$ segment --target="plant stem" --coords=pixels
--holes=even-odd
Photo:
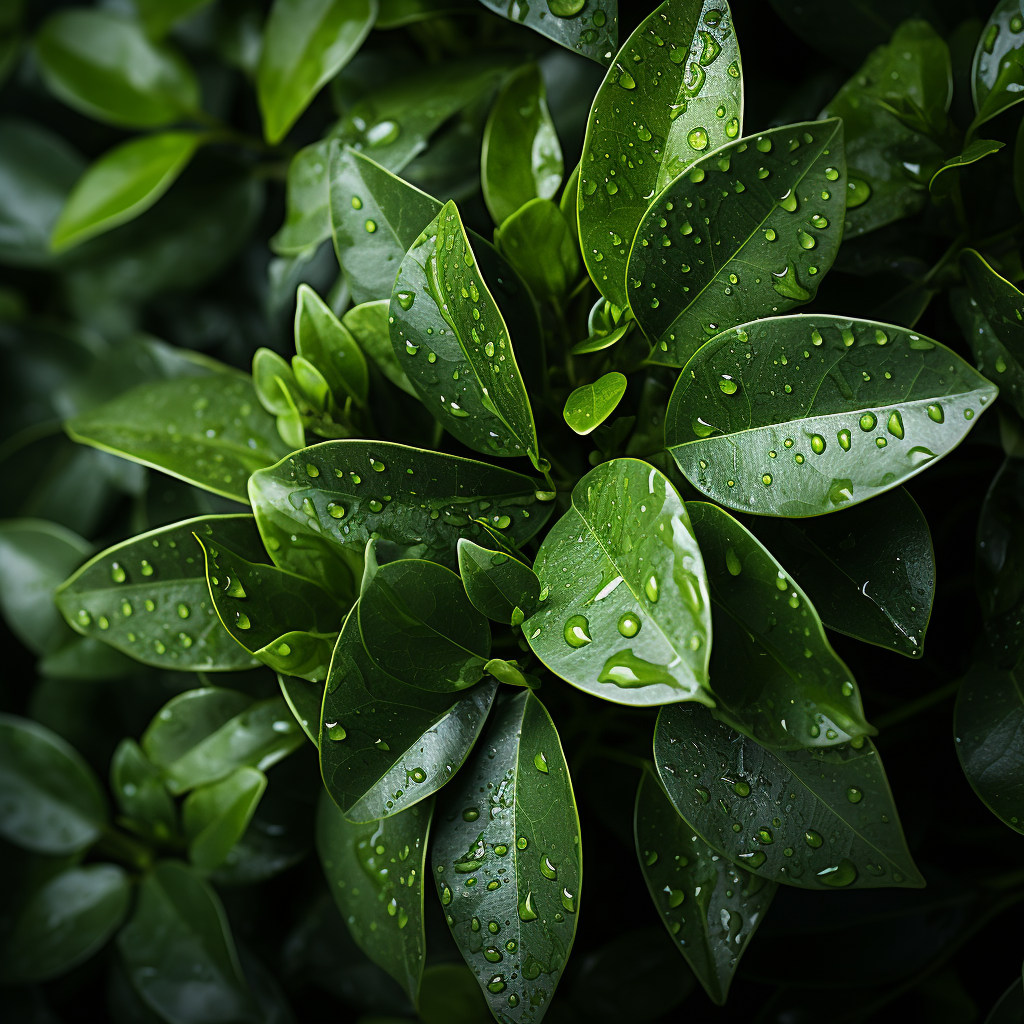
[[[877,727],[880,731],[909,719],[955,695],[962,683],[963,679],[957,679],[924,696],[878,718],[876,722]]]

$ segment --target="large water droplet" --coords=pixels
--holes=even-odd
[[[589,623],[585,616],[579,615],[574,615],[566,623],[564,629],[564,638],[571,647],[578,648],[584,647],[593,640],[589,632]]]

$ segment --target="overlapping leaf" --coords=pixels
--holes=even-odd
[[[497,14],[527,26],[565,47],[607,66],[617,47],[618,34],[617,23],[618,0],[590,0],[589,4],[576,0],[546,0],[545,5],[515,2],[509,3],[505,0],[479,0],[488,8]]]
[[[513,623],[531,615],[536,608],[539,599],[540,585],[538,577],[529,567],[507,553],[484,547],[462,537],[458,543],[459,570],[468,596],[473,605],[490,619],[505,623]]]

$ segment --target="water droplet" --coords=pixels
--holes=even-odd
[[[546,774],[549,772],[546,755],[542,752],[538,752],[534,758],[534,764],[537,770]]]
[[[861,801],[863,797],[863,794],[861,790],[855,787],[851,787],[847,791],[846,795],[849,802],[853,803],[857,803]]]
[[[851,432],[847,429],[843,428],[837,432],[837,439],[841,448],[845,451],[849,451],[851,447]]]
[[[521,920],[525,922],[537,919],[538,915],[533,905],[533,901],[532,892],[528,892],[525,897],[518,903],[518,913]]]
[[[827,167],[825,170],[825,175],[828,181],[836,181],[839,177],[839,171],[834,167]]]
[[[372,219],[368,219],[365,223],[365,229],[367,233],[374,233],[377,229],[377,225]]]
[[[624,613],[618,621],[618,629],[621,635],[626,638],[631,638],[637,634],[641,627],[641,621],[637,616],[631,613]]]
[[[733,576],[738,576],[742,571],[742,563],[734,550],[731,546],[726,549],[725,558],[727,571]]]
[[[741,780],[732,785],[732,789],[735,794],[741,798],[745,798],[749,796],[751,791],[749,784]]]
[[[334,741],[342,741],[346,739],[347,733],[346,729],[335,721],[334,723],[325,723],[329,738]]]
[[[723,374],[718,382],[721,392],[727,395],[732,395],[736,393],[738,389],[738,384],[731,376]]]
[[[860,417],[859,424],[862,431],[868,432],[874,429],[877,421],[875,415],[869,412],[866,412]]]
[[[782,196],[778,202],[780,207],[788,212],[795,212],[797,208],[797,199],[791,188]],[[807,245],[803,247],[809,248]]]
[[[584,647],[592,641],[589,631],[589,623],[585,616],[575,615],[568,620],[564,628],[564,638],[571,647],[578,648]]]
[[[772,148],[772,140],[766,137],[760,137],[756,143],[756,147],[759,152],[766,153],[770,152]]]
[[[140,569],[142,575],[148,577],[154,574],[154,568],[146,559],[141,560]]]
[[[804,833],[805,843],[812,848],[820,848],[823,842],[822,836],[817,831],[809,830]]]
[[[618,84],[623,88],[627,90],[632,90],[636,88],[636,83],[632,76],[627,71],[621,71],[618,80]]]
[[[472,822],[478,820],[479,816],[479,810],[475,807],[468,807],[463,810],[462,815],[463,820],[467,822]]]
[[[117,562],[113,562],[111,568],[111,579],[116,583],[123,583],[126,579],[126,574],[124,568]]]
[[[900,412],[897,410],[891,413],[888,420],[887,427],[890,434],[900,439],[904,439],[904,426]]]
[[[869,199],[872,191],[870,185],[866,182],[858,178],[850,177],[847,182],[846,203],[846,208],[851,209],[861,205]]]
[[[944,423],[944,412],[942,406],[937,403],[927,405],[927,412],[929,417],[933,422],[940,423]]]
[[[188,606],[182,602],[177,605],[177,613],[179,617],[183,619],[187,619],[190,614],[190,610]]]
[[[236,612],[235,624],[238,629],[245,630],[249,629],[251,626],[250,618],[243,612]]]
[[[543,856],[540,860],[540,870],[544,877],[552,880],[556,879],[557,873],[556,865],[547,856]]]
[[[707,148],[709,141],[708,133],[704,127],[698,126],[690,130],[687,136],[687,141],[691,148],[697,151],[702,151]]]
[[[768,486],[772,484],[773,480],[772,476],[766,473],[762,475],[762,481],[763,485]]]
[[[674,909],[679,907],[685,900],[685,894],[682,890],[676,889],[668,888],[667,898],[667,902],[669,909]]]
[[[655,603],[659,600],[659,582],[656,576],[651,574],[645,582],[644,589],[648,600]]]
[[[402,309],[407,311],[413,306],[415,295],[409,291],[398,291],[396,294],[397,301]]]
[[[528,845],[528,840],[524,837],[519,837],[517,840],[516,845],[519,850],[525,850]]]
[[[766,861],[767,857],[763,851],[758,850],[752,852],[744,853],[739,855],[745,866],[752,868],[756,868],[761,866]]]
[[[816,434],[811,437],[810,442],[812,450],[815,454],[822,454],[826,449],[826,440],[820,435]]]
[[[842,858],[835,867],[830,867],[818,872],[817,876],[824,885],[837,888],[849,886],[858,878],[858,872],[856,866],[848,858]]]

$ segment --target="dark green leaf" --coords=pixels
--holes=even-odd
[[[211,0],[134,0],[134,5],[149,36],[156,39],[163,37],[175,23],[190,17],[208,4]]]
[[[306,735],[315,746],[319,746],[318,735],[324,689],[323,685],[298,678],[279,674],[278,679],[282,695],[297,721]]]
[[[347,311],[341,321],[353,336],[364,353],[370,357],[379,369],[391,382],[411,396],[416,397],[416,392],[409,380],[391,344],[389,323],[390,299],[383,299],[360,304]]]
[[[131,893],[129,878],[121,868],[111,864],[93,864],[88,866],[72,868],[55,876],[33,895],[19,915],[6,942],[0,968],[0,982],[20,985],[38,982],[63,974],[95,954],[108,940],[121,923],[128,910]]]
[[[483,547],[465,538],[461,538],[458,543],[459,570],[468,596],[474,607],[495,621],[507,624],[513,622],[517,609],[521,619],[534,613],[539,599],[540,583],[536,574],[525,564],[504,552]]]
[[[545,707],[529,689],[501,699],[478,751],[440,815],[432,850],[435,883],[456,943],[473,971],[496,1018],[515,1023],[536,1019],[536,1007],[549,1002],[567,961],[575,934],[581,882],[581,852],[579,822],[570,778],[559,737]]]
[[[488,1008],[482,992],[472,971],[464,963],[439,963],[427,967],[424,972],[420,991],[419,1014],[424,1024],[477,1024],[488,1019]]]
[[[291,160],[287,174],[287,210],[284,223],[270,241],[273,252],[285,256],[297,256],[313,250],[331,236],[328,167],[332,135],[300,150]]]
[[[148,40],[139,23],[109,11],[78,9],[60,11],[46,21],[35,40],[35,50],[45,83],[57,97],[87,115],[112,124],[136,128],[160,127],[197,111],[200,104],[199,84],[189,65],[171,48]]]
[[[341,324],[328,305],[307,285],[301,285],[298,290],[294,329],[296,353],[309,361],[323,374],[338,407],[343,409],[347,399],[354,400],[358,406],[366,403],[368,383],[366,362],[359,348],[346,327]]]
[[[511,214],[496,233],[496,244],[509,263],[524,280],[539,300],[558,300],[568,292],[579,274],[579,250],[570,226],[556,204],[547,198],[535,198]]]
[[[164,784],[162,772],[148,759],[133,739],[123,739],[118,746],[111,761],[110,777],[111,789],[122,814],[119,823],[148,839],[164,844],[177,835],[178,827],[176,807]]]
[[[266,776],[258,770],[250,767],[240,767],[220,781],[195,788],[184,801],[182,819],[190,860],[200,871],[211,871],[224,862],[231,850],[244,834],[266,787]]]
[[[705,12],[703,5],[687,0],[666,0],[638,26],[619,52],[595,98],[588,123],[578,187],[580,242],[588,271],[604,297],[621,307],[627,306],[627,262],[632,241],[652,196],[697,159],[740,135],[742,126],[743,89],[739,53],[730,10],[725,0]]]
[[[1024,654],[1024,534],[1021,527],[1024,522],[1024,462],[1009,457],[996,475],[982,505],[978,523],[976,543],[976,563],[977,591],[987,637],[1000,669],[1013,669]]]
[[[978,127],[1008,107],[1020,101],[1024,78],[1024,20],[1019,0],[1000,0],[981,33],[975,53],[972,75],[972,90],[977,116],[967,132],[968,140]]]
[[[591,384],[583,385],[572,392],[566,402],[563,412],[564,421],[578,434],[588,435],[604,422],[616,409],[626,391],[627,379],[623,374],[612,370]]]
[[[57,606],[73,629],[87,637],[105,642],[144,664],[185,671],[232,671],[251,667],[258,662],[225,632],[210,598],[202,549],[195,539],[195,532],[208,539],[216,526],[217,536],[252,558],[261,557],[261,544],[252,516],[204,516],[139,535],[99,553],[61,586],[56,595]]]
[[[1024,990],[1021,978],[1015,977],[1003,994],[986,1019],[984,1024],[1016,1024],[1024,1013]]]
[[[701,840],[677,813],[655,777],[645,771],[637,792],[634,823],[636,847],[643,874],[656,909],[677,946],[715,1003],[724,1004],[738,962],[773,898],[777,885],[734,865]]]
[[[960,168],[977,162],[987,156],[997,152],[1004,147],[1004,143],[993,140],[975,140],[965,147],[963,152],[949,159],[935,172],[929,183],[929,188],[932,193],[938,196],[948,195],[954,187],[953,183],[959,176],[953,173]]]
[[[617,20],[618,0],[590,0],[589,4],[576,0],[542,0],[533,4],[516,2],[511,4],[504,0],[480,0],[484,5],[495,13],[527,26],[565,47],[605,65],[609,63],[618,45],[618,31]]]
[[[790,750],[839,744],[875,732],[864,718],[860,695],[851,673],[829,644],[817,612],[803,591],[762,544],[728,513],[709,503],[689,502],[686,507],[704,559],[711,596],[716,608],[714,623],[716,634],[710,668],[715,716],[766,746]]]
[[[675,807],[701,839],[740,866],[770,880],[805,888],[862,888],[899,885],[918,887],[924,884],[908,852],[880,757],[871,741],[837,747],[771,752],[716,720],[708,708],[673,706],[662,709],[655,734],[655,757],[660,778]]]
[[[682,367],[706,339],[731,326],[792,308],[814,298],[818,283],[835,258],[843,230],[845,171],[841,120],[788,125],[731,144],[702,159],[674,181],[654,200],[639,226],[629,260],[628,287],[630,306],[652,345],[651,361]]]
[[[5,839],[38,853],[67,854],[83,850],[98,839],[107,822],[107,810],[103,793],[92,771],[76,751],[57,735],[31,720],[0,714],[0,824],[0,833]]]
[[[764,319],[724,332],[700,348],[672,392],[666,418],[666,441],[676,463],[694,485],[721,504],[747,512],[794,517],[824,514],[866,499],[897,486],[952,450],[959,443],[998,390],[947,347],[901,327],[828,315],[811,314]]]

